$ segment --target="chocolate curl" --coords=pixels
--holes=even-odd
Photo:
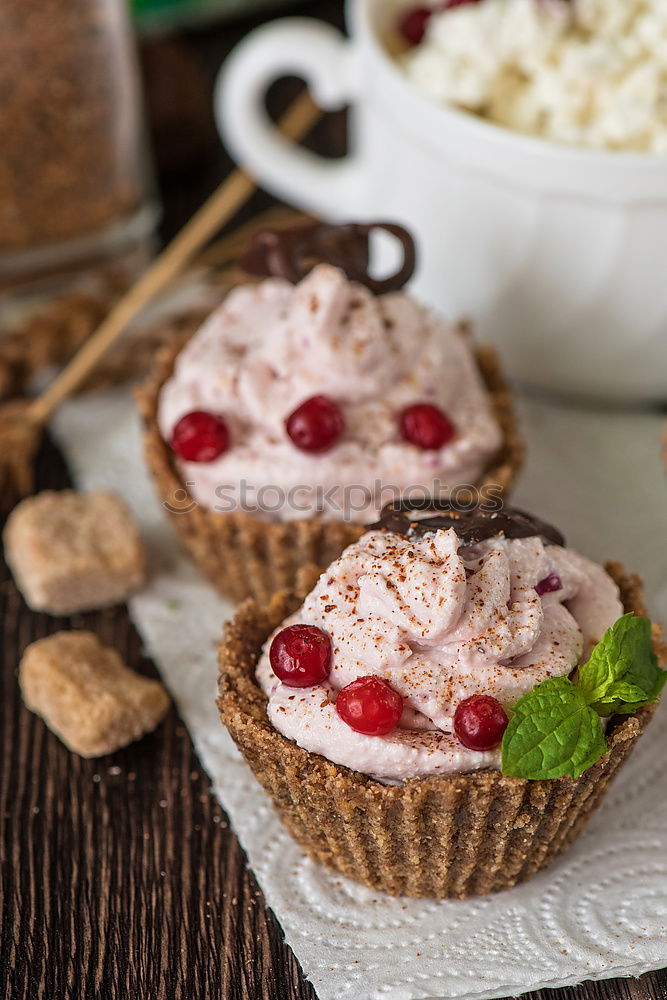
[[[240,266],[250,274],[266,277],[281,277],[296,285],[317,263],[328,263],[343,270],[349,279],[363,285],[376,295],[400,290],[412,277],[416,263],[416,252],[413,238],[404,227],[392,223],[378,222],[367,224],[346,224],[338,225],[314,223],[282,230],[265,230],[255,235],[247,251],[240,261]],[[403,263],[396,273],[383,279],[375,279],[369,274],[370,236],[374,230],[382,230],[396,237],[402,245]]]
[[[454,528],[463,546],[473,545],[486,539],[500,535],[513,539],[540,536],[545,543],[561,546],[565,545],[565,538],[556,528],[532,515],[513,507],[505,507],[500,510],[486,511],[480,507],[470,510],[456,509],[449,499],[423,497],[415,500],[406,499],[390,502],[383,507],[378,521],[368,526],[369,530],[384,530],[410,537],[423,537],[438,530]],[[438,512],[431,516],[414,520],[409,517],[410,512]]]

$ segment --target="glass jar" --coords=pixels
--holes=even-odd
[[[147,166],[141,96],[132,30],[125,0],[0,0],[0,282],[4,287],[68,269],[100,263],[135,252],[140,245],[147,245],[157,217]]]

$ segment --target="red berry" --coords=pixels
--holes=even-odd
[[[287,419],[285,424],[288,435],[296,446],[303,451],[316,453],[327,451],[338,442],[345,430],[345,422],[340,409],[334,401],[323,395],[317,395],[305,400]]]
[[[445,413],[437,406],[426,403],[417,403],[404,409],[400,417],[400,430],[404,439],[422,449],[427,450],[439,449],[451,441],[455,434],[455,427]]]
[[[556,574],[554,573],[549,575],[538,583],[535,588],[538,595],[554,592],[562,589],[562,579]]]
[[[315,626],[295,624],[285,628],[274,637],[269,650],[269,660],[274,673],[288,687],[303,688],[315,686],[325,680],[330,675],[332,655],[331,642],[328,634]]]
[[[501,741],[509,720],[507,715],[501,704],[493,697],[485,695],[475,695],[459,703],[454,716],[454,731],[460,742],[468,749],[479,751],[486,751],[495,748]]]
[[[172,430],[170,444],[173,451],[186,461],[197,462],[212,462],[228,449],[230,441],[227,426],[220,416],[204,411],[193,411],[180,418]]]
[[[398,29],[403,38],[411,45],[415,46],[420,44],[423,40],[430,20],[434,13],[438,11],[446,11],[458,7],[479,2],[479,0],[442,0],[437,7],[419,7],[408,9],[399,20]]]
[[[398,725],[403,711],[403,700],[400,694],[381,678],[376,676],[363,676],[352,682],[341,690],[337,698],[335,708],[341,719],[351,728],[357,732],[372,736],[386,735]]]
[[[421,43],[424,37],[429,22],[433,13],[433,9],[423,7],[419,7],[408,10],[400,19],[398,25],[398,29],[403,38],[411,45],[415,46]]]

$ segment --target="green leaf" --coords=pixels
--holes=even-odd
[[[603,700],[607,701],[614,700],[618,700],[627,703],[631,703],[640,701],[648,695],[642,688],[623,680],[614,683]]]
[[[513,715],[502,740],[502,771],[507,775],[535,780],[556,778],[568,775],[576,779],[606,752],[607,746],[601,720],[594,710],[588,706],[581,690],[567,678],[549,678],[523,696],[513,709]]]
[[[634,685],[621,681],[612,686],[606,696],[592,706],[599,716],[605,717],[615,714],[631,714],[656,700],[660,694],[667,680],[667,672],[660,669],[655,683],[649,692]]]
[[[577,778],[606,752],[606,738],[600,717],[631,713],[656,699],[667,681],[667,671],[661,670],[652,647],[651,624],[647,618],[626,614],[608,630],[592,652],[588,662],[580,667],[576,684],[567,678],[549,678],[522,697],[516,705],[502,741],[502,772],[508,775],[530,779],[551,779],[567,775]]]
[[[660,668],[652,646],[651,624],[648,619],[627,613],[608,630],[592,652],[589,661],[580,668],[578,684],[587,703],[601,716],[631,713],[656,699],[667,680],[667,673]]]

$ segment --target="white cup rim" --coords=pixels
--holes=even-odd
[[[667,155],[661,154],[586,148],[561,144],[539,137],[521,133],[457,108],[439,103],[422,92],[405,77],[381,40],[371,7],[385,4],[387,0],[348,0],[348,23],[361,33],[369,45],[376,63],[392,82],[392,86],[400,89],[410,101],[426,115],[437,117],[466,133],[470,139],[482,140],[488,149],[489,144],[536,158],[558,160],[575,168],[593,169],[644,170],[654,171],[657,167],[667,172]]]

